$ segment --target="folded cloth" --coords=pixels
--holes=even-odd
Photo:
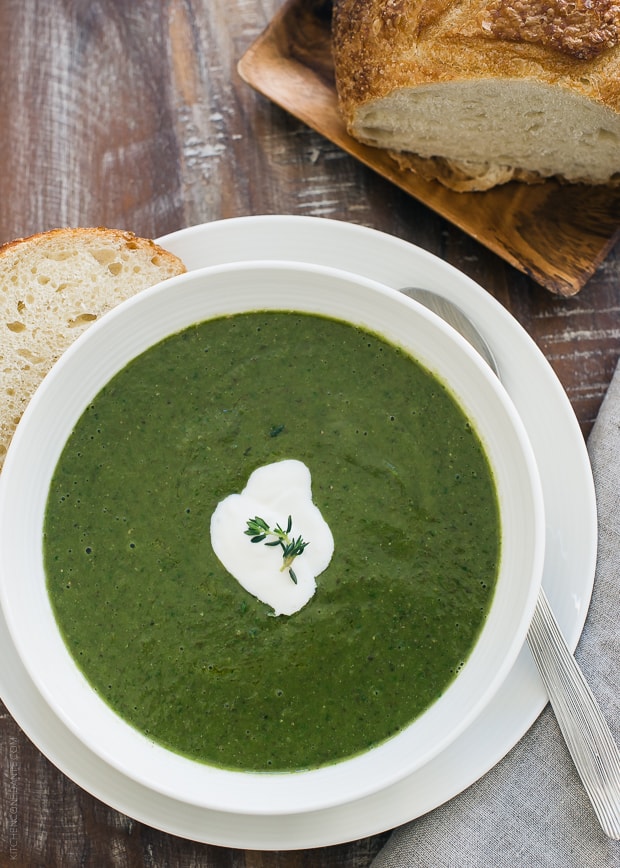
[[[463,793],[424,816],[395,830],[372,864],[372,868],[488,868],[620,868],[620,842],[610,841],[602,832],[571,759],[550,706],[546,707],[528,733],[498,765]],[[619,364],[587,444],[593,471],[599,521],[598,559],[591,606],[575,655],[610,727],[616,742],[620,741],[620,371]]]

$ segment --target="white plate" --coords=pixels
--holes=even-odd
[[[569,644],[574,648],[583,628],[593,584],[596,553],[596,518],[593,482],[584,441],[565,393],[542,354],[516,321],[484,290],[441,260],[404,242],[369,229],[319,218],[269,216],[232,219],[195,227],[159,239],[163,245],[183,258],[188,268],[248,259],[292,259],[333,266],[362,274],[393,286],[423,285],[456,300],[483,330],[498,360],[505,385],[523,419],[540,467],[547,519],[547,546],[543,583]],[[465,789],[499,761],[527,731],[546,703],[546,696],[526,646],[509,677],[487,711],[445,751],[408,778],[380,792],[350,804],[307,814],[265,817],[230,814],[189,806],[130,781],[83,746],[51,711],[30,680],[10,640],[4,621],[0,621],[0,693],[11,714],[41,751],[72,780],[110,806],[158,829],[202,842],[245,849],[292,849],[326,846],[375,834],[424,814]]]

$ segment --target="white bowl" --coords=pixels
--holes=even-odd
[[[217,810],[247,814],[301,813],[351,801],[387,786],[414,771],[444,749],[482,712],[509,672],[525,640],[541,581],[545,530],[541,489],[535,461],[525,430],[506,392],[474,350],[454,331],[415,302],[378,283],[334,269],[298,263],[260,261],[217,266],[191,272],[158,285],[120,305],[85,332],[55,366],[32,399],[14,437],[0,479],[0,600],[15,645],[32,679],[54,712],[93,752],[132,779],[186,803]],[[220,315],[256,309],[258,298],[262,309],[306,311],[326,315],[369,328],[406,349],[447,383],[474,425],[486,449],[497,487],[502,527],[502,554],[496,591],[483,630],[467,662],[443,696],[401,733],[359,756],[308,772],[252,773],[229,771],[195,762],[155,744],[117,716],[93,690],[77,668],[60,635],[48,597],[42,555],[42,529],[51,476],[70,433],[86,406],[115,373],[149,346],[191,324]]]

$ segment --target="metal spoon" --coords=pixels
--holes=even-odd
[[[541,587],[528,635],[528,643],[546,689],[557,720],[575,765],[603,830],[610,839],[620,840],[620,754],[608,726],[579,666],[567,645],[552,611],[544,591]],[[431,291],[415,287],[405,287],[402,292],[436,313],[463,335],[481,355],[499,377],[499,370],[492,352],[480,332],[462,310],[444,297]]]

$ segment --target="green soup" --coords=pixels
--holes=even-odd
[[[401,731],[445,691],[475,644],[493,596],[500,550],[500,523],[494,480],[480,440],[448,390],[415,360],[377,336],[339,321],[297,313],[261,312],[216,319],[192,326],[147,350],[111,380],[82,415],[61,456],[52,481],[44,527],[44,554],[49,593],[60,629],[71,654],[95,690],[123,718],[152,739],[181,754],[218,766],[248,770],[288,770],[321,766],[357,754]],[[242,489],[254,468],[285,458],[301,459],[312,472],[313,499],[332,530],[336,547],[329,567],[318,577],[315,597],[296,615],[276,617],[226,572],[210,547],[209,520],[219,500]]]

